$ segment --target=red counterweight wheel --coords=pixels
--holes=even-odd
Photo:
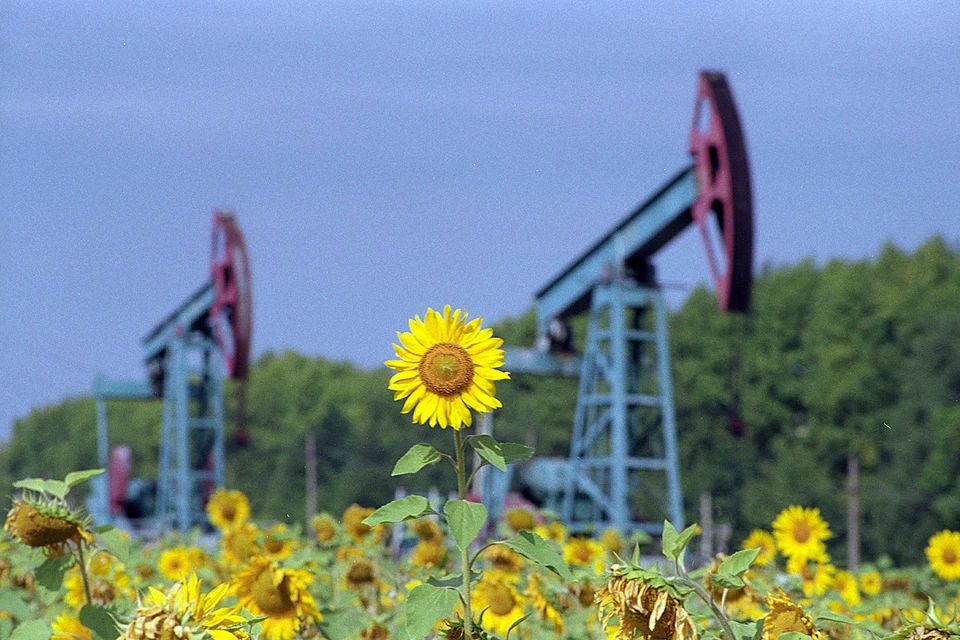
[[[215,293],[215,300],[210,309],[210,317],[214,335],[223,352],[228,377],[243,379],[248,373],[252,328],[252,306],[249,264],[244,239],[233,213],[216,210],[213,216],[212,254],[211,259],[211,278]]]
[[[721,72],[703,71],[699,74],[699,84],[693,124],[690,137],[690,152],[694,157],[699,193],[691,212],[704,240],[709,264],[715,282],[720,308],[725,311],[746,312],[750,306],[753,251],[753,218],[751,189],[746,150],[739,118],[727,80]]]

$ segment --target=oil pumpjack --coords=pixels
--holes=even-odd
[[[174,527],[184,532],[206,521],[205,497],[224,484],[224,376],[243,381],[248,372],[252,329],[252,301],[249,263],[244,238],[232,212],[214,211],[209,281],[166,317],[143,339],[143,355],[148,375],[146,381],[117,381],[98,377],[94,384],[97,412],[98,459],[101,466],[108,469],[107,477],[99,476],[93,487],[92,511],[99,524],[117,523],[123,516],[130,466],[129,446],[120,445],[109,451],[107,400],[162,400],[162,424],[155,509],[151,528],[160,530]],[[239,386],[241,413],[243,384]]]
[[[633,500],[640,487],[660,486],[660,511],[679,531],[684,522],[665,303],[650,263],[656,253],[692,223],[700,230],[721,310],[745,313],[750,305],[753,250],[753,220],[750,178],[742,127],[726,77],[716,70],[699,73],[694,117],[689,139],[693,165],[684,168],[537,293],[535,303],[540,345],[557,345],[568,317],[589,312],[584,352],[579,356],[562,356],[548,349],[507,349],[504,367],[513,373],[580,376],[569,459],[561,467],[536,473],[562,488],[561,516],[565,524],[574,531],[613,526],[622,531],[641,530],[660,534],[664,517],[638,512]]]

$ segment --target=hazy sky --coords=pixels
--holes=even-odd
[[[373,367],[392,356],[391,342],[410,316],[450,302],[490,321],[527,310],[535,291],[688,162],[687,141],[699,68],[726,70],[743,120],[751,163],[756,214],[756,264],[791,264],[802,258],[871,258],[887,239],[910,251],[935,233],[960,243],[956,196],[960,178],[960,5],[956,2],[705,3],[462,1],[438,2],[79,2],[6,1],[0,9],[0,434],[32,408],[88,392],[98,371],[116,378],[143,378],[140,338],[207,279],[212,208],[235,208],[249,245],[254,286],[254,353],[287,348]],[[673,301],[708,276],[698,236],[688,231],[656,260],[661,279],[675,285]]]

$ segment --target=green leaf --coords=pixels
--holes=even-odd
[[[713,584],[726,589],[738,589],[744,586],[744,582],[740,577],[730,573],[722,571],[722,567],[717,573],[710,575],[710,580]]]
[[[697,524],[691,525],[678,534],[673,526],[665,520],[662,538],[663,550],[664,555],[669,559],[675,562],[680,563],[683,553],[696,531]]]
[[[38,584],[51,591],[59,591],[62,585],[63,578],[66,571],[70,568],[75,565],[77,561],[73,554],[66,554],[59,557],[47,559],[42,565],[35,570],[35,576]]]
[[[762,629],[763,620],[761,619],[754,623],[745,623],[732,620],[728,621],[732,629],[737,640],[752,640],[757,633],[758,629]]]
[[[32,620],[35,616],[29,605],[20,598],[15,591],[9,589],[0,590],[0,611],[6,611],[19,621]]]
[[[79,616],[80,622],[87,627],[103,640],[115,640],[120,634],[120,628],[112,614],[105,608],[87,604],[83,606],[80,611]]]
[[[860,623],[842,614],[830,611],[824,611],[815,618],[815,622],[825,621],[845,624],[857,626],[861,626]]]
[[[460,500],[449,500],[444,504],[444,509],[451,532],[459,548],[464,551],[476,538],[485,523],[487,516],[487,511],[483,504]]]
[[[810,636],[809,635],[794,631],[789,632],[785,633],[779,635],[778,640],[802,640],[807,639],[809,640]]]
[[[518,553],[552,571],[565,580],[574,581],[575,579],[568,566],[559,554],[542,538],[531,531],[521,531],[518,535],[502,543]]]
[[[104,469],[92,469],[90,470],[86,470],[71,472],[67,474],[64,481],[68,488],[71,488],[79,483],[89,479],[102,473],[106,470]]]
[[[722,572],[734,575],[740,578],[747,571],[755,560],[760,551],[759,548],[742,550],[735,553],[722,563],[718,569],[718,572]]]
[[[8,640],[14,625],[14,622],[12,618],[4,618],[0,620],[0,640]]]
[[[64,481],[56,480],[46,480],[43,484],[43,490],[49,494],[63,500],[70,489]]]
[[[130,558],[129,543],[123,536],[122,532],[115,527],[107,525],[95,529],[100,546],[103,548],[125,565],[130,565]]]
[[[437,621],[449,617],[459,600],[458,592],[452,589],[436,587],[426,584],[419,584],[409,592],[404,606],[406,620],[405,627],[410,640],[421,640],[429,634]]]
[[[438,462],[441,458],[441,454],[432,445],[421,443],[413,446],[399,459],[390,475],[395,476],[415,473],[424,467]]]
[[[503,453],[500,445],[491,435],[481,434],[470,438],[469,442],[473,449],[486,461],[501,470],[506,472],[506,465]]]
[[[372,514],[363,520],[364,524],[372,527],[378,524],[399,522],[420,517],[433,512],[426,498],[416,495],[411,495],[404,498],[393,501],[379,508]]]
[[[515,628],[528,618],[532,614],[528,613],[518,619],[509,627],[505,636],[505,640],[510,640],[510,635],[514,628]]]
[[[10,640],[49,640],[52,634],[50,623],[43,620],[32,620],[22,623],[15,628],[10,636]]]
[[[41,479],[30,478],[14,482],[12,487],[23,489],[25,489],[37,492],[43,492],[45,481]]]
[[[453,574],[449,574],[441,578],[434,576],[429,577],[426,582],[432,586],[443,587],[459,588],[462,584],[462,573],[455,573]],[[476,582],[482,575],[482,571],[471,571],[471,583]]]
[[[512,464],[524,461],[532,458],[535,450],[531,447],[514,443],[500,443],[500,447],[504,460],[506,464]]]

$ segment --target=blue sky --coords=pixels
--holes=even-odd
[[[372,367],[391,356],[390,341],[411,315],[449,302],[491,321],[528,309],[533,293],[688,161],[686,147],[699,68],[726,70],[741,112],[753,171],[757,264],[791,264],[805,257],[855,259],[874,256],[887,239],[908,251],[937,233],[956,246],[960,238],[955,196],[960,172],[960,8],[957,2],[814,2],[785,7],[770,2],[694,3],[466,1],[373,3],[352,1],[308,3],[210,2],[6,2],[0,12],[0,434],[32,408],[89,392],[95,375],[141,379],[140,338],[207,278],[211,209],[235,208],[250,247],[254,285],[254,353],[288,348]],[[708,275],[698,238],[690,231],[666,248],[656,264],[675,301]]]

